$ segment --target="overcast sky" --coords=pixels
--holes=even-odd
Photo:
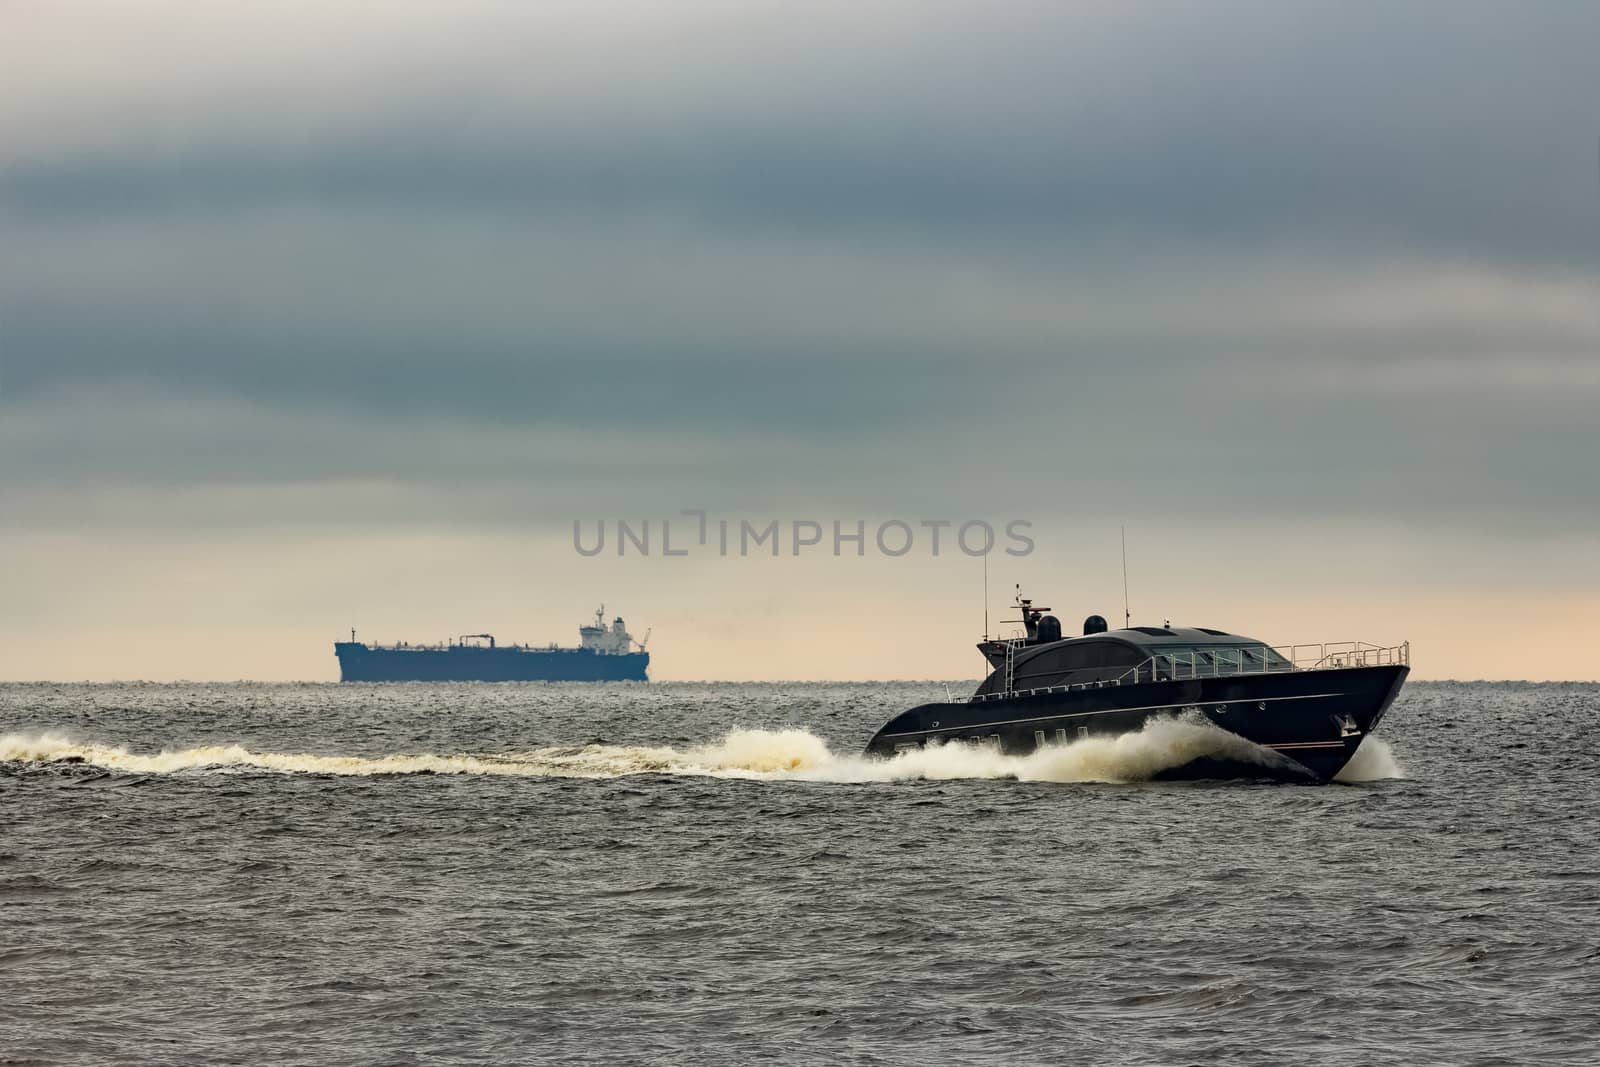
[[[1128,526],[1134,615],[1238,630],[1273,641],[1413,640],[1418,677],[1600,677],[1600,63],[1600,6],[1571,3],[1090,3],[462,2],[236,4],[189,2],[0,4],[0,678],[333,678],[340,631],[414,640],[493,628],[507,639],[563,642],[602,599],[651,638],[658,678],[973,677],[982,618],[980,564],[958,553],[887,558],[583,558],[572,550],[572,522],[666,517],[693,507],[736,519],[1028,519],[1038,550],[991,561],[991,603],[1020,581],[1075,625],[1089,611],[1121,616],[1118,526]]]

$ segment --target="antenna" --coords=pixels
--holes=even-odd
[[[988,584],[987,579],[987,552],[982,556],[983,574],[983,594],[984,616],[984,639],[986,642],[989,638],[989,607],[987,597]]]
[[[1125,525],[1120,528],[1121,534],[1122,567],[1123,573],[1125,618],[1125,628],[1131,626],[1131,613],[1129,607],[1127,569],[1126,536]]]

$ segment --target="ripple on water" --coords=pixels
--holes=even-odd
[[[948,752],[890,764],[853,755],[890,712],[943,694],[942,684],[680,686],[0,686],[5,824],[0,831],[0,969],[7,991],[7,1057],[19,1061],[156,1063],[267,1059],[396,1062],[423,1055],[487,1062],[1021,1062],[1274,1064],[1293,1052],[1322,1064],[1497,1062],[1588,1064],[1598,1060],[1591,998],[1600,958],[1600,876],[1586,863],[1600,815],[1590,734],[1600,687],[1412,685],[1390,714],[1363,782],[1322,788],[1235,783],[1141,783],[1162,757],[1161,736],[1025,761]]]

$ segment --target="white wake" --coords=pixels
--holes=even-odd
[[[1380,780],[1405,778],[1406,774],[1391,748],[1385,741],[1374,735],[1368,735],[1363,740],[1350,760],[1335,777],[1336,781],[1350,783],[1368,782]]]
[[[81,764],[118,772],[154,775],[202,771],[367,776],[427,773],[494,776],[612,778],[647,773],[748,779],[860,783],[918,780],[991,779],[1062,782],[1139,782],[1203,756],[1258,763],[1265,769],[1284,763],[1283,757],[1205,722],[1177,719],[1149,721],[1142,730],[1114,737],[1089,737],[1046,747],[1026,756],[1009,756],[983,746],[955,743],[911,750],[888,759],[832,751],[824,740],[804,730],[733,729],[717,743],[688,748],[607,745],[553,746],[506,754],[401,754],[376,757],[254,751],[238,745],[216,745],[138,753],[121,746],[75,740],[59,733],[0,735],[0,761],[45,764]],[[1398,766],[1382,742],[1371,750],[1362,779],[1399,776]],[[1368,739],[1351,765],[1362,761],[1373,741]],[[1378,752],[1395,773],[1382,773]]]

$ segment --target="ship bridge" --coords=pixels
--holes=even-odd
[[[605,625],[604,604],[597,610],[593,623],[579,627],[581,647],[601,654],[626,654],[631,651],[634,643],[633,639],[626,629],[624,621],[620,616],[614,618],[609,628]],[[644,642],[639,642],[642,652]]]

